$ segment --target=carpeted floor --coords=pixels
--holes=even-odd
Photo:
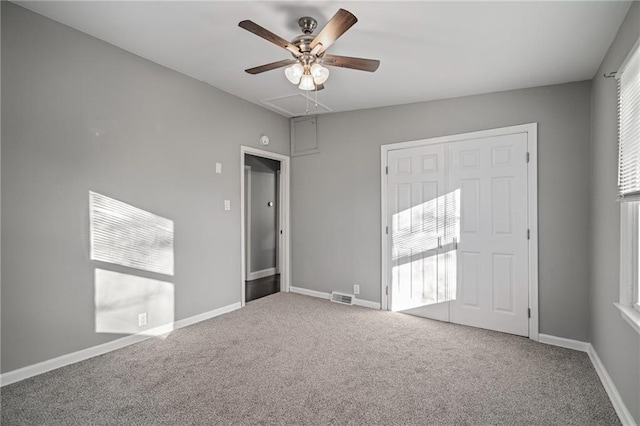
[[[617,425],[619,420],[585,353],[535,343],[524,338],[429,320],[396,313],[340,305],[300,295],[280,293],[251,302],[245,308],[171,333],[166,339],[157,338],[1,388],[1,420],[3,425],[188,425],[310,424],[468,425]]]

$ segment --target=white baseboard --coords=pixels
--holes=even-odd
[[[0,387],[13,383],[68,365],[78,362],[141,342],[150,338],[168,333],[174,330],[181,328],[233,311],[240,308],[241,304],[239,302],[233,304],[177,321],[173,323],[147,330],[142,333],[128,336],[99,345],[61,356],[45,361],[1,374],[0,375]]]
[[[290,292],[296,293],[309,296],[325,299],[330,299],[330,294],[328,293],[320,292],[303,288],[298,287],[290,286]]]
[[[354,304],[359,306],[380,310],[382,305],[378,302],[374,302],[366,300],[355,298],[354,300]]]
[[[232,304],[193,316],[174,322],[174,329],[178,329],[219,316],[236,310],[241,308],[241,302],[237,302]]]
[[[583,352],[587,352],[590,345],[588,342],[585,342],[571,339],[563,338],[555,336],[543,334],[539,334],[538,339],[539,342],[555,346],[571,349]]]
[[[616,412],[623,426],[637,426],[631,414],[624,403],[615,385],[598,356],[594,348],[590,343],[543,334],[539,334],[539,342],[547,344],[580,351],[587,353]]]
[[[595,349],[591,344],[588,344],[588,348],[587,352],[594,367],[602,383],[623,426],[637,426],[630,412],[624,403],[613,381],[606,370]]]
[[[270,268],[262,270],[253,272],[249,272],[247,275],[247,281],[253,280],[269,276],[275,275],[276,273],[276,268]]]
[[[319,298],[330,300],[331,296],[329,293],[320,292],[303,288],[291,286],[290,288],[290,292],[296,293]],[[378,302],[374,302],[366,300],[354,298],[354,304],[356,305],[373,309],[381,309],[381,304]]]

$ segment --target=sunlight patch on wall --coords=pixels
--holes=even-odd
[[[139,334],[159,335],[173,330],[174,314],[174,285],[170,283],[101,269],[95,269],[95,332],[100,333]],[[140,325],[140,315],[144,315],[146,324]]]
[[[448,302],[457,299],[457,247],[460,240],[460,188],[440,196],[422,194],[425,201],[401,210],[392,216],[392,225],[391,242],[392,260],[391,279],[393,288],[391,310],[399,311]]]
[[[89,191],[90,205],[90,237],[91,241],[90,256],[91,260],[96,260],[168,275],[174,275],[174,226],[173,221],[100,194]]]

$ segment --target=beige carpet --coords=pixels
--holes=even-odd
[[[297,425],[335,424],[444,425],[614,425],[620,423],[586,354],[532,342],[524,338],[418,318],[402,314],[345,306],[300,295],[280,293],[251,302],[243,309],[171,333],[166,339],[154,339],[1,388],[1,419],[3,425],[215,425],[284,424]]]

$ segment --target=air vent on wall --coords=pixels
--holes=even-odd
[[[331,301],[337,303],[345,304],[349,305],[353,305],[354,300],[355,296],[353,295],[336,292],[335,291],[331,293]]]

